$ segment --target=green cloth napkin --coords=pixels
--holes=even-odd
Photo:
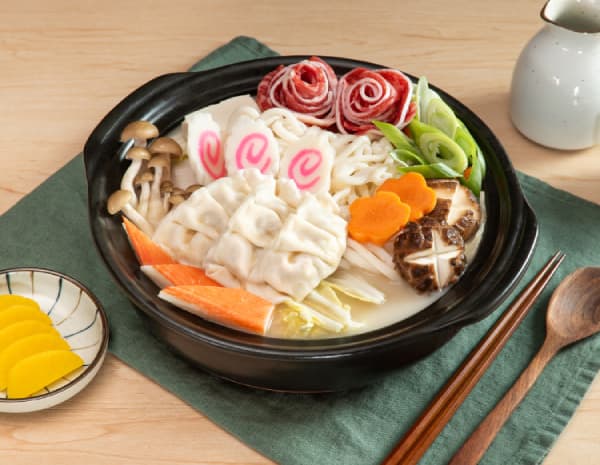
[[[256,391],[220,380],[188,365],[151,336],[131,304],[114,283],[96,253],[88,227],[83,160],[79,155],[0,218],[0,268],[19,266],[42,266],[62,271],[79,279],[97,295],[108,312],[112,334],[109,348],[114,355],[157,382],[252,447],[282,465],[374,465],[380,462],[503,310],[499,310],[481,322],[464,329],[445,346],[422,361],[390,373],[380,382],[361,389],[334,394],[298,395]],[[482,464],[539,464],[576,408],[600,365],[600,339],[593,338],[561,352],[551,363],[520,407],[513,415],[483,459]],[[566,251],[567,258],[553,280],[550,289],[575,268],[600,263],[600,207],[553,188],[535,178],[519,175],[523,188],[540,220],[540,237],[534,258],[522,285],[530,279],[557,248]],[[444,465],[478,423],[509,387],[540,345],[543,339],[545,306],[552,290],[548,289],[464,404],[423,458],[421,464]],[[209,55],[191,69],[198,70],[276,53],[252,38],[238,37]]]

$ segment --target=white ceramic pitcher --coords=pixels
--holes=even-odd
[[[547,23],[526,45],[517,62],[512,79],[510,110],[513,123],[522,134],[539,144],[558,149],[584,149],[600,143],[600,0],[548,0],[541,11],[541,17]]]

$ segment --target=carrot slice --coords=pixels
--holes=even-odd
[[[189,285],[167,287],[159,293],[159,297],[181,308],[206,319],[228,327],[255,334],[264,335],[270,326],[274,304],[241,288],[232,288],[213,286]]]
[[[377,192],[387,191],[396,193],[402,201],[411,207],[411,211],[409,221],[416,221],[433,210],[436,204],[437,200],[435,191],[427,185],[425,178],[420,173],[414,172],[408,172],[399,178],[387,179],[377,190]]]
[[[123,218],[123,224],[132,247],[140,264],[145,265],[168,264],[177,263],[162,247],[154,242],[142,231],[124,216]]]
[[[201,268],[177,263],[178,264],[168,264],[142,265],[141,270],[161,288],[170,286],[189,285],[222,286],[219,283],[209,278]]]
[[[466,168],[463,173],[463,176],[465,180],[468,180],[472,172],[472,166],[470,166]]]
[[[351,237],[360,243],[369,242],[379,245],[383,245],[396,233],[407,224],[411,210],[409,205],[401,201],[396,193],[385,191],[376,192],[373,197],[367,197],[359,198],[352,202],[349,208],[350,212],[350,219],[348,223],[348,232]]]

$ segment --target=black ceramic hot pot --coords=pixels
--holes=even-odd
[[[441,346],[463,327],[488,315],[508,296],[525,272],[537,238],[537,225],[535,215],[525,200],[512,165],[503,147],[488,127],[470,110],[443,91],[432,86],[455,111],[478,141],[487,161],[487,172],[484,185],[487,220],[478,252],[459,281],[435,303],[408,319],[384,328],[354,336],[317,340],[293,340],[254,336],[217,325],[179,309],[159,299],[157,287],[141,272],[122,227],[120,217],[107,214],[106,203],[108,196],[119,187],[120,180],[129,162],[123,159],[124,149],[119,141],[120,132],[127,123],[141,119],[152,121],[163,134],[180,124],[185,114],[236,95],[254,93],[261,78],[278,65],[294,63],[306,57],[293,56],[259,59],[200,73],[178,73],[161,76],[140,87],[117,105],[92,132],[83,150],[88,184],[89,218],[94,239],[100,255],[117,283],[148,322],[150,330],[176,352],[208,372],[241,384],[267,389],[300,392],[343,390],[372,382],[386,372],[425,356]],[[378,68],[382,66],[339,58],[325,57],[339,75],[357,66]]]

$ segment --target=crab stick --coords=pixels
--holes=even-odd
[[[201,268],[182,264],[158,264],[154,265],[142,265],[141,269],[155,284],[161,288],[172,286],[189,285],[222,286],[219,283],[209,278]]]
[[[136,256],[141,265],[172,264],[176,262],[162,247],[151,240],[150,237],[141,230],[125,217],[123,217],[123,225]]]
[[[271,323],[274,306],[272,302],[257,296],[241,288],[230,288],[214,286],[192,285],[166,287],[159,293],[159,297],[182,309],[216,323],[249,333],[264,335],[268,329]]]

